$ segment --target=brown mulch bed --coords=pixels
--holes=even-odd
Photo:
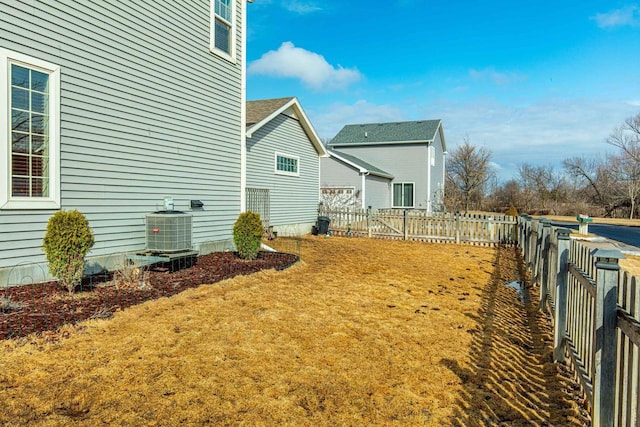
[[[298,260],[296,255],[273,252],[260,252],[257,260],[242,260],[233,252],[218,252],[198,257],[193,266],[175,271],[150,271],[145,274],[145,283],[116,286],[112,273],[104,275],[85,278],[80,288],[71,295],[56,282],[39,283],[0,289],[0,339],[20,337],[36,332],[53,331],[65,324],[75,323],[92,318],[109,318],[115,312],[146,301],[162,297],[168,297],[203,284],[210,284],[239,275],[251,274],[261,270],[286,268]]]

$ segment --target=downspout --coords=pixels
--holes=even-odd
[[[432,168],[431,165],[431,145],[428,144],[427,147],[427,201],[427,212],[431,214],[432,208],[431,179]]]
[[[362,180],[361,185],[362,189],[361,194],[361,200],[362,200],[361,204],[361,208],[364,209],[366,208],[366,178],[369,174],[369,172],[368,171],[361,173]]]
[[[317,189],[318,187],[317,201],[318,207],[321,201],[321,183],[322,175],[321,177],[322,171],[322,165],[321,158],[322,157],[318,156],[318,184]]]
[[[242,36],[241,73],[241,115],[240,119],[241,123],[241,135],[240,158],[241,162],[240,169],[240,212],[244,212],[246,209],[246,171],[247,167],[246,132],[246,97],[247,93],[246,84],[246,48],[247,44],[246,40],[247,22],[247,2],[242,0],[241,0],[242,18],[241,32]]]
[[[442,160],[442,201],[441,201],[444,206],[445,192],[445,187],[446,181],[445,183],[446,177],[446,159],[447,151],[443,151]]]

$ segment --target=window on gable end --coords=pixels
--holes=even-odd
[[[299,157],[295,156],[286,155],[281,153],[275,153],[275,173],[280,175],[299,176]]]

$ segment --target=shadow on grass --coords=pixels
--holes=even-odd
[[[585,412],[578,404],[575,385],[552,360],[552,331],[535,303],[531,303],[526,286],[522,300],[516,290],[504,285],[515,280],[526,284],[526,276],[521,258],[515,248],[498,248],[496,252],[492,276],[482,291],[481,307],[477,316],[471,316],[478,324],[469,353],[470,363],[463,367],[456,360],[444,359],[442,364],[459,376],[463,388],[462,397],[457,401],[450,423],[455,426],[549,426],[553,425],[572,426],[590,425]]]

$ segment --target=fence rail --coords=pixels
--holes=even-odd
[[[456,214],[437,214],[429,213],[423,210],[407,209],[386,209],[382,210],[362,209],[328,209],[321,205],[318,215],[328,217],[330,221],[330,230],[335,234],[407,240],[415,240],[441,243],[446,242],[465,243],[490,246],[501,244],[515,244],[518,237],[517,217],[504,215]]]
[[[637,284],[638,279],[619,269],[618,260],[624,256],[617,250],[605,245],[597,246],[570,238],[568,229],[552,227],[549,221],[542,219],[534,220],[527,216],[522,216],[519,225],[519,242],[527,268],[531,273],[532,282],[540,287],[540,309],[548,313],[554,325],[554,361],[562,363],[567,362],[573,369],[590,404],[593,426],[637,426],[640,420],[639,402],[640,398],[640,288]]]

